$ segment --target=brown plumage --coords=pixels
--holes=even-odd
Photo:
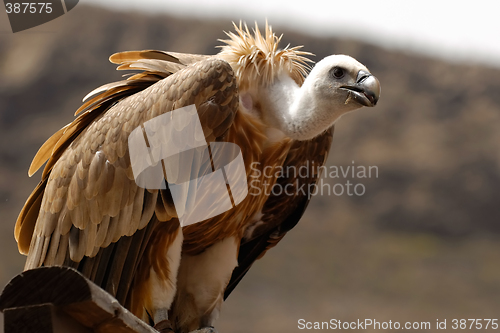
[[[272,85],[279,75],[286,73],[300,86],[306,73],[306,52],[299,51],[299,47],[280,50],[276,47],[279,40],[266,25],[265,37],[256,29],[254,35],[240,26],[235,34],[231,33],[221,53],[215,56],[194,55],[150,50],[116,53],[109,60],[119,65],[118,70],[141,70],[124,80],[102,86],[84,97],[86,101],[76,112],[77,118],[48,139],[37,153],[29,169],[30,177],[46,162],[41,181],[28,199],[17,220],[15,234],[21,253],[28,254],[25,269],[51,265],[68,265],[74,267],[113,295],[140,318],[156,323],[169,318],[176,332],[186,332],[213,324],[224,297],[228,296],[254,262],[278,242],[299,220],[310,199],[297,190],[293,196],[272,195],[249,195],[236,207],[216,217],[181,228],[169,190],[146,190],[137,186],[132,171],[127,141],[130,132],[146,121],[177,108],[195,104],[207,142],[224,141],[236,143],[241,148],[249,182],[255,179],[253,163],[258,162],[257,167],[303,166],[307,160],[318,166],[325,163],[332,138],[333,126],[308,141],[299,141],[283,135],[272,141],[269,137],[270,125],[259,115],[267,111],[255,98],[252,103],[255,113],[243,111],[240,101],[246,92]],[[288,176],[265,178],[263,172],[257,179],[258,186],[280,184],[307,185],[315,182],[320,175],[312,173],[306,178]],[[188,160],[183,162],[189,173],[192,166]],[[178,145],[182,143],[172,141],[165,144]]]

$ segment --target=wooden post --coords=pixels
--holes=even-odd
[[[90,332],[105,333],[157,333],[157,331],[132,314],[122,306],[112,296],[79,273],[78,271],[68,267],[43,267],[26,271],[13,278],[5,288],[0,297],[0,309],[4,314],[4,333],[22,333],[26,332],[55,333],[69,332],[82,333]]]

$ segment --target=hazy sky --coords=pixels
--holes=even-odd
[[[464,60],[472,59],[500,66],[500,0],[452,1],[426,0],[415,1],[365,0],[322,1],[318,0],[304,0],[300,1],[290,0],[255,0],[245,1],[213,0],[209,1],[199,0],[81,0],[81,3],[101,4],[115,9],[130,10],[139,10],[156,13],[162,12],[186,16],[224,18],[230,21],[246,20],[249,24],[267,18],[270,23],[276,25],[286,25],[294,29],[317,35],[335,35],[353,37],[389,47],[418,50],[422,52],[453,59]]]

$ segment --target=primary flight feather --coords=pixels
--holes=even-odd
[[[306,175],[269,173],[263,170],[324,164],[331,144],[334,124],[343,114],[363,106],[375,106],[380,94],[380,83],[361,63],[346,55],[332,55],[318,62],[307,76],[307,54],[298,47],[278,49],[279,39],[267,25],[263,36],[256,25],[253,34],[240,24],[224,43],[221,52],[214,56],[196,55],[149,50],[116,53],[109,60],[119,65],[118,70],[140,70],[125,80],[105,85],[87,95],[76,119],[49,138],[37,153],[29,169],[30,177],[46,162],[41,181],[28,199],[17,220],[15,235],[21,253],[27,254],[26,269],[52,265],[65,265],[74,267],[114,296],[136,315],[165,332],[189,332],[213,326],[224,300],[247,272],[251,265],[280,240],[300,219],[309,201],[309,196],[297,189],[318,180],[317,168]],[[181,227],[178,212],[169,189],[143,189],[136,184],[131,164],[128,137],[133,130],[148,121],[176,109],[192,104],[196,107],[206,142],[235,142],[241,149],[248,182],[262,192],[250,193],[242,202],[224,213],[198,223]],[[179,173],[197,172],[201,165],[184,156]],[[288,191],[279,195],[268,191],[274,186],[287,187]],[[179,147],[183,143],[167,138],[162,144]]]

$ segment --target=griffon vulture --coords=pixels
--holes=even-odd
[[[364,106],[375,106],[380,94],[379,82],[364,65],[347,55],[331,55],[318,62],[307,76],[307,53],[296,47],[278,48],[279,39],[266,24],[265,35],[256,27],[253,33],[240,25],[234,33],[229,33],[221,52],[213,56],[185,54],[150,50],[123,52],[112,55],[109,61],[119,65],[118,70],[140,70],[125,80],[105,85],[87,95],[76,119],[51,136],[38,151],[29,169],[30,177],[46,162],[41,181],[27,200],[17,220],[15,234],[20,252],[27,255],[25,269],[54,265],[72,266],[114,296],[135,315],[165,332],[205,331],[214,325],[224,299],[229,295],[255,261],[278,242],[301,218],[310,198],[302,192],[290,190],[280,195],[263,191],[258,195],[249,193],[243,201],[228,211],[195,224],[181,227],[169,188],[152,190],[139,187],[134,180],[127,141],[131,132],[145,122],[175,109],[194,104],[207,142],[231,142],[240,146],[248,179],[255,186],[299,186],[315,183],[320,175],[312,172],[305,178],[295,174],[277,175],[264,179],[270,173],[252,173],[253,168],[276,167],[299,167],[307,164],[324,165],[331,144],[334,124],[343,114]],[[185,169],[197,168],[183,160]],[[180,144],[173,141],[164,145]]]

